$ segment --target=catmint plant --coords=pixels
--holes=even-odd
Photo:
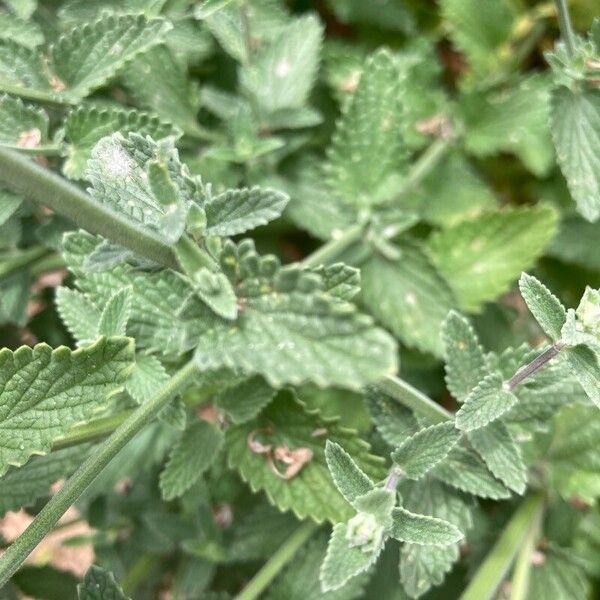
[[[356,600],[404,598],[590,598],[598,591],[600,467],[600,228],[600,20],[593,0],[516,3],[509,0],[442,0],[428,7],[414,2],[243,0],[2,0],[0,8],[0,596],[10,598],[198,598],[250,600]]]

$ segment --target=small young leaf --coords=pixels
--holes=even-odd
[[[160,487],[163,498],[168,501],[180,496],[192,486],[197,481],[201,474],[209,468],[216,458],[223,444],[223,436],[222,432],[206,421],[199,420],[191,424],[185,431],[171,452],[167,463],[160,476]]]
[[[348,527],[346,523],[337,523],[333,528],[325,558],[321,566],[320,572],[321,590],[327,592],[339,589],[353,577],[367,570],[377,559],[383,546],[367,552],[357,546],[352,547],[348,545],[347,535]]]
[[[73,179],[81,179],[84,175],[87,162],[90,158],[93,147],[104,137],[119,132],[123,135],[133,132],[159,140],[172,136],[179,137],[180,133],[178,128],[150,114],[132,109],[110,108],[110,109],[82,106],[70,112],[67,116],[64,123],[64,133],[66,145],[67,159],[63,165],[63,171],[66,176]]]
[[[159,236],[171,245],[182,236],[189,205],[198,192],[185,167],[179,162],[178,154],[170,140],[155,142],[150,138],[131,133],[126,138],[117,133],[100,140],[93,149],[84,177],[91,182],[93,187],[89,191],[94,199],[120,214],[145,231]]]
[[[93,564],[86,572],[83,582],[77,585],[78,600],[129,600],[117,583],[112,573],[101,568]]]
[[[527,484],[527,472],[520,449],[507,427],[500,421],[495,421],[482,428],[469,432],[468,437],[471,444],[485,462],[492,473],[508,487],[519,494],[523,494]]]
[[[127,287],[118,291],[109,299],[102,312],[98,326],[98,331],[97,336],[125,336],[126,329],[130,314],[131,308],[131,303],[132,287]]]
[[[60,37],[50,50],[52,64],[57,80],[57,84],[71,99],[80,100],[114,76],[119,69],[138,54],[161,42],[171,27],[168,22],[160,18],[148,19],[141,15],[125,15],[117,17],[108,15],[92,23],[74,27],[71,31]]]
[[[600,408],[600,366],[598,356],[588,348],[584,346],[578,346],[564,351],[567,362],[571,368],[573,376],[577,379],[591,401]]]
[[[204,19],[210,17],[214,13],[220,10],[232,2],[234,0],[203,0],[199,5],[195,7],[194,16],[198,19]]]
[[[169,377],[163,365],[154,355],[143,353],[137,353],[135,359],[135,365],[126,383],[126,390],[138,404],[142,404],[151,398],[155,391],[161,387],[169,378]]]
[[[4,473],[10,465],[21,465],[33,454],[43,454],[49,451],[54,439],[64,433],[73,425],[88,418],[95,412],[106,405],[107,399],[121,389],[133,365],[133,344],[129,338],[101,339],[92,346],[73,351],[63,346],[53,350],[47,344],[39,344],[32,348],[24,346],[13,352],[7,348],[0,350],[0,441],[0,474]],[[30,427],[32,422],[36,423],[35,428]]]
[[[381,194],[378,190],[385,190],[388,177],[402,163],[401,140],[401,122],[402,114],[399,89],[400,75],[392,56],[388,51],[380,50],[368,58],[361,79],[349,105],[337,127],[328,154],[329,161],[326,170],[329,185],[343,201],[357,205],[372,205]]]
[[[229,190],[207,201],[204,207],[207,220],[207,233],[220,236],[230,236],[239,234],[255,228],[260,225],[264,225],[280,216],[288,202],[289,197],[281,192],[268,188],[253,187],[235,190]]]
[[[275,396],[277,392],[259,376],[253,376],[242,381],[227,388],[218,394],[214,399],[216,405],[227,412],[234,424],[240,424],[256,417],[264,407],[268,405]]]
[[[579,89],[575,91],[561,85],[553,91],[552,102],[552,131],[559,164],[566,179],[571,193],[577,204],[578,211],[589,221],[596,221],[600,216],[600,91],[593,89]]]
[[[475,387],[488,373],[484,353],[476,334],[469,321],[455,311],[451,311],[442,325],[442,335],[445,351],[445,360],[446,382],[448,389],[458,402],[463,402],[468,395]]]
[[[383,488],[375,488],[364,494],[354,499],[353,505],[359,513],[365,513],[373,516],[378,524],[385,526],[389,526],[391,521],[391,513],[396,501],[396,492]]]
[[[503,383],[498,374],[494,373],[485,377],[470,393],[456,415],[456,426],[463,431],[471,431],[480,428],[497,419],[508,411],[518,402],[518,398],[510,391],[503,389]]]
[[[529,309],[544,332],[555,342],[559,340],[561,336],[561,331],[566,320],[566,310],[557,297],[552,294],[549,289],[533,276],[523,273],[519,281],[519,285],[521,293]]]
[[[429,250],[433,261],[456,294],[463,308],[469,311],[478,311],[485,302],[495,298],[507,289],[511,282],[518,277],[521,271],[531,265],[542,252],[554,233],[557,219],[556,211],[547,206],[538,206],[488,212],[432,235],[429,241]]]
[[[324,290],[331,295],[342,300],[351,301],[357,296],[360,291],[360,272],[358,269],[348,266],[343,263],[337,263],[330,265],[323,265],[313,270],[322,277],[324,284]]]
[[[454,422],[447,422],[424,428],[406,440],[392,452],[391,459],[400,467],[402,474],[410,479],[419,479],[446,457],[459,440],[461,434],[454,426]]]
[[[345,450],[337,443],[327,440],[325,450],[325,456],[330,474],[338,490],[350,504],[354,506],[356,499],[365,495],[374,488],[374,484],[369,478],[356,464]]]
[[[389,531],[389,535],[400,541],[416,544],[423,545],[445,546],[456,542],[460,540],[464,537],[460,530],[454,525],[449,522],[433,517],[413,513],[401,507],[395,507],[392,512],[392,524]]]
[[[249,96],[262,113],[269,114],[286,109],[302,107],[307,99],[316,76],[323,33],[322,26],[318,19],[311,15],[295,19],[280,31],[274,39],[259,49],[252,58],[251,62],[243,66],[240,72],[240,83],[242,91]]]
[[[237,298],[232,285],[227,277],[222,273],[215,273],[206,268],[202,268],[195,273],[193,281],[196,294],[212,311],[224,319],[231,320],[235,319],[238,314]]]
[[[82,293],[76,290],[64,287],[59,287],[56,292],[56,303],[58,312],[63,322],[68,330],[79,344],[77,345],[84,345],[93,341],[97,338],[98,330],[101,314],[100,310]]]

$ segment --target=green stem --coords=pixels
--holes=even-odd
[[[541,527],[543,514],[540,510],[532,521],[525,540],[518,555],[513,572],[511,582],[510,600],[526,600],[528,593],[530,576],[532,561],[532,555],[535,550]]]
[[[246,52],[245,63],[250,65],[252,61],[252,43],[251,26],[248,11],[248,5],[246,0],[241,0],[239,7],[240,18]]]
[[[341,254],[351,246],[362,238],[364,231],[364,226],[360,225],[353,225],[345,231],[337,239],[333,239],[323,245],[303,260],[302,264],[307,267],[314,267],[334,262]]]
[[[33,263],[30,268],[30,274],[34,277],[53,271],[65,268],[65,262],[63,258],[59,253],[51,252]]]
[[[253,600],[259,597],[263,591],[270,583],[287,563],[291,560],[299,549],[313,534],[318,529],[318,525],[311,521],[309,521],[300,526],[282,545],[271,557],[255,575],[241,593],[236,596],[235,600]]]
[[[3,92],[23,98],[34,100],[44,103],[56,105],[66,105],[68,106],[77,104],[77,102],[65,96],[49,90],[38,90],[17,85],[0,79],[0,92]]]
[[[2,147],[18,152],[24,155],[33,156],[62,156],[63,148],[59,145],[50,144],[48,145],[43,145],[35,147],[21,147],[14,145],[2,144]]]
[[[574,57],[576,46],[576,39],[571,20],[567,4],[567,0],[555,0],[557,11],[557,15],[562,38],[564,42],[569,57]]]
[[[388,375],[381,381],[376,384],[376,387],[390,396],[404,406],[428,418],[435,423],[453,419],[453,415],[448,411],[405,381],[393,375]]]
[[[521,548],[529,533],[533,523],[537,523],[541,516],[544,506],[544,498],[542,494],[533,494],[526,497],[503,530],[495,545],[477,571],[474,577],[460,598],[460,600],[490,600],[495,597],[496,591],[506,576],[517,554]]]
[[[61,517],[98,475],[133,437],[148,424],[173,397],[193,381],[198,372],[193,359],[170,378],[150,400],[135,410],[94,452],[67,481],[60,491],[56,493],[36,516],[34,520],[21,536],[11,544],[10,548],[0,558],[0,589],[4,586],[31,552],[53,528]]]
[[[0,279],[9,276],[15,272],[24,270],[33,265],[39,260],[52,254],[52,251],[42,246],[36,246],[10,255],[0,257]]]
[[[172,267],[177,265],[170,247],[158,238],[140,230],[119,214],[100,204],[78,187],[68,182],[61,177],[16,152],[0,147],[0,182],[14,191],[22,194],[27,198],[49,207],[88,231],[104,236],[132,250],[137,254],[151,259],[165,266]]]

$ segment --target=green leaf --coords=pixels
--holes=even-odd
[[[191,135],[196,135],[200,134],[196,116],[199,106],[198,91],[189,79],[184,66],[175,60],[169,49],[162,45],[153,48],[139,55],[123,69],[122,75],[125,85],[138,104],[153,111],[162,119],[177,125],[185,132]]]
[[[239,234],[255,228],[260,225],[264,225],[280,216],[288,202],[289,198],[286,194],[269,188],[261,188],[256,186],[251,188],[229,190],[207,201],[204,207],[207,220],[207,233],[220,236],[230,236]]]
[[[544,332],[549,338],[555,342],[559,340],[561,336],[561,332],[566,320],[566,310],[557,297],[552,294],[549,289],[533,276],[523,273],[519,281],[519,286],[521,294],[529,309]]]
[[[470,432],[468,436],[470,443],[483,459],[492,473],[509,488],[519,494],[523,494],[527,485],[527,472],[520,449],[507,427],[499,420],[479,429]]]
[[[459,440],[461,434],[454,426],[453,421],[434,425],[422,429],[407,439],[392,452],[391,459],[400,467],[403,476],[413,479],[419,479],[445,458]]]
[[[373,489],[362,495],[354,499],[354,506],[359,513],[365,513],[373,516],[378,524],[385,526],[390,526],[390,517],[392,510],[396,503],[396,491],[378,487]]]
[[[400,578],[406,593],[411,597],[419,597],[432,587],[439,585],[443,582],[445,575],[459,558],[459,543],[442,546],[425,546],[417,544],[403,544],[400,559]],[[401,491],[405,509],[449,522],[464,532],[473,526],[472,508],[459,493],[434,480],[428,479],[418,483],[411,483],[408,487],[404,484]]]
[[[15,213],[21,205],[23,201],[22,198],[7,190],[0,189],[0,226],[4,225]]]
[[[376,386],[370,386],[367,391],[367,402],[372,419],[379,433],[386,442],[392,446],[397,446],[403,443],[409,437],[416,433],[420,428],[418,423],[413,413],[386,394],[382,393]]]
[[[442,335],[445,351],[445,361],[446,382],[448,389],[458,402],[463,402],[476,385],[488,374],[484,353],[477,336],[469,321],[457,312],[451,311],[445,320],[442,327]]]
[[[472,391],[466,398],[464,403],[456,414],[456,427],[464,431],[470,431],[480,428],[497,419],[507,412],[518,402],[518,398],[511,392],[503,388],[503,382],[497,373],[492,373],[484,378]]]
[[[210,17],[214,13],[220,10],[232,2],[234,0],[202,0],[201,4],[195,7],[194,16],[198,19],[204,19]]]
[[[429,252],[434,263],[453,289],[464,309],[470,311],[480,310],[484,302],[495,299],[508,288],[512,281],[518,277],[522,270],[530,266],[541,254],[554,233],[557,219],[555,211],[546,205],[489,212],[432,235],[429,240]]]
[[[85,345],[95,340],[98,336],[98,326],[101,316],[100,310],[83,294],[79,291],[64,287],[59,287],[56,292],[56,298],[57,310],[65,326],[78,343],[78,345]]]
[[[0,474],[5,473],[9,465],[23,465],[32,454],[43,454],[49,451],[54,439],[67,431],[73,425],[89,418],[93,413],[106,406],[108,398],[120,390],[133,364],[133,344],[128,338],[103,338],[90,347],[73,351],[63,346],[54,350],[45,344],[39,344],[32,348],[24,346],[13,352],[5,348],[0,351]]]
[[[360,291],[360,272],[358,269],[348,266],[343,263],[336,263],[331,265],[323,265],[313,270],[323,279],[326,291],[331,295],[342,300],[352,301]]]
[[[266,406],[272,401],[277,392],[269,385],[265,381],[261,376],[253,376],[242,381],[227,388],[218,394],[214,399],[216,405],[226,411],[234,424],[240,424],[256,417],[261,411]]]
[[[168,381],[169,377],[163,365],[154,355],[137,352],[135,358],[135,364],[125,386],[127,391],[130,395],[138,404],[142,404],[151,398],[155,391]]]
[[[578,211],[589,221],[596,221],[600,215],[600,90],[589,89],[573,90],[561,85],[552,92],[552,131],[558,162],[565,177],[571,193],[577,204]]]
[[[160,237],[172,245],[182,236],[189,206],[198,193],[197,186],[190,177],[186,168],[179,162],[178,155],[171,140],[155,141],[130,132],[126,138],[117,133],[102,139],[93,149],[84,177],[94,186],[88,191],[95,200],[117,212],[142,229]]]
[[[361,206],[374,204],[388,185],[388,179],[402,162],[401,129],[400,79],[399,72],[392,56],[388,51],[380,50],[368,58],[359,84],[337,127],[328,151],[328,163],[325,168],[330,188],[345,202]]]
[[[223,433],[207,421],[199,420],[193,423],[187,428],[170,453],[169,458],[164,469],[161,473],[159,485],[163,499],[168,501],[180,496],[194,485],[203,472],[207,470],[215,460],[223,444]]]
[[[308,413],[287,394],[281,393],[257,418],[241,425],[229,427],[226,432],[226,445],[229,465],[237,470],[253,491],[264,490],[269,500],[281,510],[292,510],[300,520],[309,517],[318,522],[328,520],[335,523],[351,516],[354,512],[337,490],[327,467],[325,456],[325,443],[327,439],[344,447],[362,470],[375,479],[381,479],[384,475],[381,460],[369,454],[369,446],[357,436],[355,432],[337,425],[335,419],[324,419],[313,413]],[[300,470],[288,479],[282,478],[288,466],[272,455],[277,448],[297,451],[296,466],[301,466]],[[249,439],[259,444],[252,444],[254,450],[249,447]],[[263,452],[260,446],[270,447],[267,452]]]
[[[600,223],[591,223],[576,214],[563,216],[558,232],[552,241],[547,253],[552,256],[560,259],[565,262],[586,268],[590,268],[596,271],[600,271],[600,255],[595,250],[595,242],[600,235]]]
[[[454,488],[483,498],[500,499],[509,497],[510,493],[504,485],[492,475],[487,466],[479,456],[472,450],[466,447],[458,445],[449,454],[447,458],[436,466],[432,471],[432,475],[446,484]]]
[[[377,559],[383,546],[368,552],[357,546],[352,547],[348,545],[347,536],[348,527],[346,523],[337,523],[333,528],[325,558],[321,566],[320,573],[321,591],[326,592],[340,589],[352,578],[367,570]]]
[[[374,488],[374,484],[369,478],[356,464],[348,453],[337,443],[327,440],[325,450],[325,456],[328,468],[332,478],[338,490],[349,503],[354,506],[357,499],[367,494]]]
[[[77,585],[77,591],[79,600],[128,600],[116,581],[113,574],[93,564],[86,572],[83,582]]]
[[[30,293],[30,288],[31,282],[29,273],[25,271],[19,271],[10,276],[1,278],[0,281],[0,324],[10,323],[20,326],[26,325],[28,318],[27,312]]]
[[[512,32],[514,16],[513,6],[506,0],[485,0],[481,2],[474,0],[442,0],[440,3],[442,12],[450,27],[450,35],[453,42],[458,49],[465,54],[472,69],[478,73],[486,75],[491,71],[499,70],[503,63],[503,57],[500,51],[504,44],[508,43]]]
[[[310,541],[294,555],[294,559],[275,581],[267,593],[266,600],[305,600],[309,598],[313,600],[354,600],[360,596],[366,582],[369,577],[368,573],[351,579],[346,584],[334,591],[326,592],[321,592],[319,580],[314,574],[318,571],[326,556],[327,544],[327,538],[321,535]]]
[[[392,512],[392,523],[389,534],[399,541],[422,545],[434,545],[444,546],[454,543],[460,540],[464,537],[460,530],[454,525],[447,521],[433,517],[413,513],[401,507],[395,507]]]
[[[35,49],[31,49],[9,40],[0,40],[0,90],[3,84],[29,89],[34,89],[56,94],[56,90],[52,88],[45,69],[42,54]]]
[[[123,135],[133,132],[159,140],[172,136],[178,137],[180,133],[178,128],[154,115],[132,109],[112,108],[103,108],[82,106],[70,112],[67,116],[64,123],[64,134],[66,145],[67,158],[63,165],[63,172],[68,178],[79,179],[83,178],[87,162],[91,157],[92,149],[102,138],[117,132]]]
[[[41,29],[35,21],[26,20],[18,16],[3,12],[0,12],[0,40],[3,39],[11,40],[30,49],[34,49],[44,43],[44,36]]]
[[[600,408],[600,362],[598,356],[588,348],[584,346],[578,346],[564,351],[566,359],[572,371],[573,376],[577,379],[591,401]]]
[[[60,479],[70,476],[75,469],[83,462],[85,455],[81,447],[63,449],[44,456],[34,457],[25,465],[19,468],[10,469],[0,481],[0,516],[9,511],[17,511],[24,507],[32,506],[38,499],[49,496],[51,485]]]
[[[545,75],[534,75],[522,78],[513,88],[496,90],[492,92],[476,92],[462,97],[459,108],[465,123],[465,147],[471,153],[480,157],[493,156],[505,151],[515,154],[532,173],[538,176],[545,176],[554,165],[555,161],[549,126],[551,78]]]
[[[0,95],[0,145],[5,145],[28,148],[37,146],[48,141],[48,116],[42,109],[23,103],[20,99],[5,95]]]
[[[362,298],[364,303],[376,317],[406,344],[439,357],[443,355],[442,342],[439,334],[442,322],[448,313],[455,305],[454,296],[429,260],[418,247],[411,243],[398,246],[402,256],[397,260],[390,260],[376,253],[361,266]]]
[[[304,272],[296,268],[282,269],[274,256],[258,257],[250,240],[246,240],[237,246],[229,241],[225,243],[220,259],[221,267],[237,288],[239,314],[235,321],[215,318],[211,328],[202,332],[197,341],[196,360],[202,371],[224,366],[260,374],[275,388],[287,383],[313,382],[320,386],[335,385],[345,388],[356,389],[395,369],[396,358],[394,344],[388,334],[374,326],[370,318],[358,312],[353,305],[338,300],[321,291],[323,284],[317,274]]]
[[[126,332],[127,323],[129,319],[131,308],[131,299],[132,291],[131,287],[126,287],[116,292],[109,300],[102,311],[98,325],[98,331],[97,336],[125,336]]]
[[[533,564],[531,571],[531,576],[528,593],[531,598],[552,598],[558,600],[586,600],[592,593],[591,586],[585,569],[573,554],[572,549],[562,549],[552,547],[544,552],[541,564]]]
[[[253,55],[252,60],[241,68],[239,75],[241,90],[249,97],[260,112],[266,115],[287,109],[301,108],[307,100],[317,73],[323,34],[323,27],[315,16],[309,15],[295,19],[281,30],[273,40],[263,46]]]
[[[199,324],[183,321],[180,316],[181,308],[194,290],[177,274],[167,270],[160,272],[144,272],[126,264],[120,264],[112,267],[110,271],[86,271],[85,266],[89,255],[101,244],[100,239],[86,233],[68,233],[63,240],[64,249],[63,253],[69,269],[74,273],[77,286],[95,306],[104,306],[113,295],[115,289],[132,286],[131,311],[128,326],[128,334],[136,338],[136,347],[140,349],[155,350],[165,355],[177,356],[193,348]]]
[[[63,36],[50,48],[52,66],[64,93],[74,100],[82,99],[95,89],[103,85],[117,73],[124,65],[138,54],[161,42],[172,26],[161,18],[149,19],[141,15],[112,16],[108,15],[92,23],[79,25]]]

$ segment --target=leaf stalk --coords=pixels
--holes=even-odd
[[[564,42],[569,57],[574,57],[576,46],[576,37],[573,28],[567,3],[567,0],[555,0],[557,11],[557,15],[562,38]]]
[[[179,393],[193,381],[197,373],[196,363],[192,360],[175,373],[157,392],[153,397],[134,411],[128,417],[86,460],[64,485],[48,502],[36,516],[34,520],[21,536],[14,541],[0,559],[0,589],[4,586],[32,551],[53,528],[61,517],[98,475],[136,434],[152,421],[174,396]]]

